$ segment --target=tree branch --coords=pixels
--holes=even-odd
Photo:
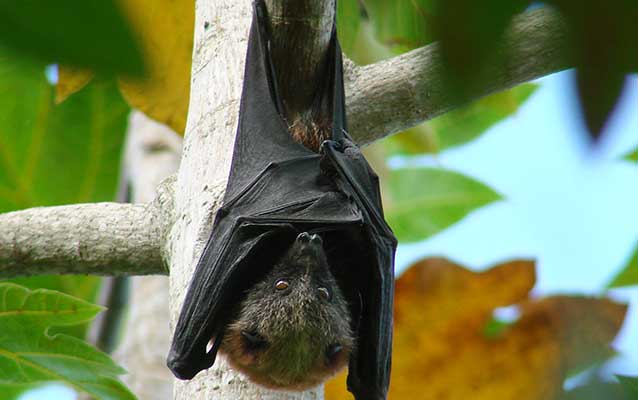
[[[167,269],[162,257],[162,246],[171,220],[172,198],[166,188],[163,194],[147,205],[104,203],[35,208],[0,215],[0,278],[45,274],[138,275],[153,274],[167,274]]]
[[[362,145],[411,127],[461,106],[444,83],[444,73],[438,44],[434,43],[390,59],[362,67],[351,66],[346,69],[346,86],[349,129],[354,138]],[[545,7],[518,15],[497,45],[500,53],[507,62],[500,65],[491,65],[487,76],[492,77],[480,85],[472,95],[473,100],[489,94],[507,89],[524,82],[572,67],[569,55],[566,24],[558,13],[550,8]]]
[[[332,33],[332,27],[335,15],[335,0],[311,1],[287,0],[265,0],[271,21],[272,41],[271,53],[275,67],[277,84],[284,106],[285,117],[289,122],[293,122],[312,108],[316,90],[322,83],[319,78],[323,75],[323,62]]]

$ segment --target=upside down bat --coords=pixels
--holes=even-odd
[[[348,388],[358,400],[385,399],[389,382],[392,328],[393,270],[396,239],[384,219],[377,177],[347,132],[346,127],[341,50],[334,30],[325,59],[324,76],[316,94],[314,114],[328,123],[323,141],[318,151],[295,140],[284,117],[269,49],[268,21],[263,0],[256,0],[250,32],[238,126],[230,175],[222,205],[215,217],[212,231],[195,270],[177,323],[167,364],[179,379],[189,379],[213,365],[218,350],[226,356],[232,365],[256,382],[269,387],[299,390],[318,384],[348,363]]]

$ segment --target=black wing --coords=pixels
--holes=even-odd
[[[358,399],[384,399],[389,379],[392,323],[393,260],[396,241],[383,218],[377,178],[355,145],[351,143],[345,129],[344,99],[340,48],[334,34],[326,65],[327,78],[322,92],[317,94],[317,102],[333,119],[333,141],[326,141],[318,155],[292,139],[280,114],[280,105],[268,49],[268,35],[263,0],[255,3],[255,12],[249,40],[238,130],[229,180],[222,208],[217,213],[211,234],[196,268],[176,327],[168,362],[169,367],[178,378],[189,379],[213,364],[232,308],[240,301],[243,292],[262,277],[289,246],[300,231],[320,232],[330,250],[328,256],[350,299],[358,334],[357,351],[351,356],[348,386]],[[214,345],[207,350],[210,339]]]

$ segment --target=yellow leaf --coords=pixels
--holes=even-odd
[[[55,103],[59,104],[66,100],[68,97],[84,88],[92,79],[95,75],[92,71],[75,67],[64,65],[58,65],[58,80],[56,86]]]
[[[539,300],[529,299],[529,292],[535,283],[534,264],[530,261],[514,261],[496,266],[484,272],[476,273],[443,259],[428,259],[411,267],[396,281],[393,363],[389,399],[506,400],[552,400],[561,395],[563,382],[568,372],[608,355],[608,345],[618,332],[626,312],[626,306],[604,299],[577,297],[551,297]],[[520,318],[495,337],[488,337],[484,329],[495,308],[513,304],[520,304]],[[346,390],[344,373],[326,385],[326,400],[353,398]]]
[[[140,110],[152,118],[168,125],[181,135],[184,131],[188,109],[190,89],[190,74],[194,29],[194,0],[120,0],[125,12],[132,22],[133,28],[140,37],[149,71],[148,77],[142,80],[136,80],[120,76],[120,87],[124,97],[130,105]]]

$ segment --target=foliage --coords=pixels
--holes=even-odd
[[[426,259],[412,266],[396,281],[392,378],[389,399],[517,399],[521,400],[558,399],[563,393],[563,380],[572,372],[594,365],[612,354],[608,346],[618,332],[626,315],[627,307],[607,299],[572,296],[555,296],[538,299],[531,298],[529,293],[535,283],[535,267],[533,261],[517,260],[495,266],[483,272],[473,272],[444,259]],[[486,322],[490,321],[496,308],[515,304],[519,307],[520,317],[496,335],[486,336],[484,329]],[[352,398],[345,391],[345,372],[326,384],[326,399],[331,400]]]
[[[386,219],[400,242],[410,242],[424,239],[444,229],[460,220],[471,211],[499,199],[499,195],[487,187],[458,173],[441,169],[423,168],[405,168],[391,171],[390,175],[385,184],[389,189],[385,199]]]
[[[120,158],[129,108],[121,98],[113,81],[99,80],[86,87],[82,92],[60,105],[54,105],[54,87],[48,82],[43,65],[17,58],[12,54],[0,53],[0,111],[0,212],[4,212],[38,206],[109,200],[113,198],[117,186]],[[95,300],[100,279],[93,277],[76,277],[50,276],[15,280],[29,287],[43,287],[63,291],[89,301]],[[67,333],[83,338],[86,328],[85,324],[63,329]]]
[[[624,160],[635,163],[638,163],[638,147],[624,155],[623,158]]]
[[[570,0],[545,0],[546,4],[559,10],[571,34],[569,38],[577,71],[576,81],[583,116],[590,133],[594,138],[600,135],[621,94],[627,73],[638,71],[638,46],[632,38],[638,37],[638,28],[635,23],[638,13],[638,3],[632,0],[614,0],[604,3],[597,0],[574,1]],[[477,84],[482,80],[489,79],[488,66],[498,62],[507,63],[507,58],[498,53],[499,48],[495,43],[502,35],[513,17],[531,4],[530,0],[517,0],[505,2],[498,0],[478,2],[471,0],[438,0],[434,8],[440,18],[434,24],[434,37],[440,39],[442,52],[456,90],[462,91]]]
[[[472,0],[370,0],[365,2],[376,39],[396,53],[401,53],[438,40],[448,74],[449,89],[457,92],[460,96],[469,95],[474,87],[491,79],[489,70],[495,64],[508,62],[497,43],[509,26],[513,18],[531,6],[538,7],[539,3],[532,4],[531,0],[488,0],[479,2]],[[609,2],[594,0],[577,1],[567,0],[547,0],[543,3],[560,11],[570,32],[569,43],[574,51],[571,55],[577,67],[577,85],[584,119],[592,135],[596,137],[601,133],[609,116],[618,100],[627,74],[638,70],[638,46],[633,38],[638,37],[638,28],[635,22],[638,17],[638,3],[632,0],[613,0]]]
[[[634,377],[619,375],[616,376],[624,390],[627,399],[634,399],[638,397],[638,377]]]
[[[124,96],[130,105],[142,111],[149,116],[168,125],[179,134],[183,134],[185,128],[190,92],[190,74],[193,42],[194,16],[194,0],[152,0],[152,6],[150,0],[127,0],[121,2],[131,22],[132,28],[138,35],[145,55],[148,72],[144,78],[139,78],[122,76],[119,81],[119,86]],[[61,68],[60,81],[58,87],[58,99],[63,100],[80,89],[92,79],[93,75],[92,71],[80,70],[66,65]],[[219,29],[219,21],[206,21],[201,29],[211,30]]]
[[[467,143],[475,139],[501,120],[513,115],[534,92],[539,86],[535,84],[524,84],[510,90],[490,95],[467,106],[449,112],[419,126],[390,137],[383,141],[389,154],[416,155],[426,153],[437,153],[446,149]]]
[[[343,51],[346,53],[350,53],[353,49],[360,26],[360,16],[361,12],[358,0],[339,0],[337,3],[337,17],[338,35],[339,41]]]
[[[612,281],[608,286],[610,288],[614,288],[633,285],[638,285],[638,246],[636,246],[633,253],[621,271]]]
[[[0,148],[0,212],[4,212],[38,206],[109,200],[113,199],[117,186],[121,153],[129,108],[122,98],[113,80],[97,79],[63,104],[56,105],[54,101],[55,88],[47,79],[44,65],[24,59],[6,51],[0,53]],[[88,301],[95,301],[101,280],[97,277],[83,276],[62,276],[56,275],[16,279],[12,281],[31,288],[46,288],[61,291]],[[78,321],[74,324],[52,327],[50,332],[64,333],[79,338],[85,338],[88,322]],[[23,385],[10,387],[12,391],[18,393],[25,389]]]
[[[113,0],[88,1],[82,0],[68,0],[46,1],[22,0],[20,1],[0,1],[0,46],[6,46],[21,54],[29,55],[47,63],[64,63],[76,65],[107,73],[121,73],[140,76],[144,70],[142,54],[130,27],[118,6],[119,1]]]
[[[105,354],[77,338],[63,334],[49,335],[50,326],[70,325],[87,322],[99,312],[101,308],[79,299],[55,291],[40,289],[32,291],[12,283],[0,283],[0,296],[3,300],[0,306],[0,323],[3,333],[0,337],[0,385],[25,385],[55,380],[63,382],[98,399],[122,400],[135,398],[116,377],[126,372],[119,367]]]

